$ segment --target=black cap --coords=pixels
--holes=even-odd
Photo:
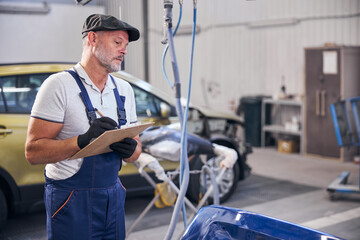
[[[82,32],[83,38],[87,36],[88,32],[93,31],[111,31],[120,30],[127,31],[129,36],[129,42],[138,40],[140,36],[139,30],[125,22],[122,21],[110,15],[95,14],[91,14],[86,20],[83,26]]]

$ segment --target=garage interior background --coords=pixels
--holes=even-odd
[[[349,46],[360,45],[360,0],[257,0],[253,1],[237,0],[198,0],[197,34],[195,44],[193,79],[191,102],[195,104],[225,111],[234,111],[241,97],[249,95],[272,95],[280,93],[283,78],[287,93],[302,96],[304,92],[304,48],[322,46],[332,44]],[[92,0],[87,6],[77,6],[73,0],[49,0],[45,1],[31,0],[0,0],[0,30],[1,34],[0,55],[0,63],[31,62],[78,62],[81,56],[81,28],[86,17],[93,13],[105,13],[115,15],[139,28],[142,34],[140,41],[129,45],[128,52],[125,61],[125,71],[148,82],[170,94],[174,94],[163,78],[161,66],[161,59],[164,47],[161,43],[163,20],[163,1],[133,0]],[[182,93],[185,97],[189,71],[192,17],[192,1],[184,0],[182,24],[175,40],[181,80],[183,84]],[[173,22],[177,22],[179,10],[178,1],[174,1]],[[167,66],[169,77],[173,75],[168,57]],[[40,9],[41,14],[33,12]],[[28,11],[18,12],[25,9]]]

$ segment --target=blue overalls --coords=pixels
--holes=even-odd
[[[82,239],[125,239],[125,219],[124,206],[126,191],[122,185],[118,176],[122,161],[116,153],[112,152],[84,158],[82,165],[78,172],[71,177],[63,180],[53,180],[46,177],[45,188],[45,203],[47,215],[47,232],[49,240]],[[89,97],[78,75],[73,71],[68,71],[76,80],[81,90],[80,95],[85,105],[90,125],[96,117],[95,110],[92,105]],[[117,103],[119,121],[119,125],[123,125],[127,122],[124,107],[125,97],[119,95],[113,78],[110,76],[115,86],[114,92]]]

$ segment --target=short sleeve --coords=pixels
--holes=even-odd
[[[130,113],[129,120],[130,118],[130,123],[135,123],[137,122],[136,105],[135,99],[134,92],[131,86],[129,84],[129,96],[131,100]]]
[[[46,79],[40,88],[35,100],[31,113],[31,117],[37,118],[45,120],[54,122],[63,123],[65,114],[66,104],[65,88],[64,87],[61,80],[61,73],[51,75],[48,79]]]

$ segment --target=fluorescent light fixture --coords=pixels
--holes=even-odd
[[[299,21],[299,20],[295,18],[286,18],[282,19],[273,19],[256,21],[247,23],[246,26],[250,28],[259,28],[272,27],[281,26],[294,25],[300,22]]]
[[[5,3],[0,4],[0,13],[11,14],[47,14],[50,12],[50,8],[47,3],[48,2],[43,2],[41,5],[32,3],[30,4],[19,4],[9,3],[5,4]]]

